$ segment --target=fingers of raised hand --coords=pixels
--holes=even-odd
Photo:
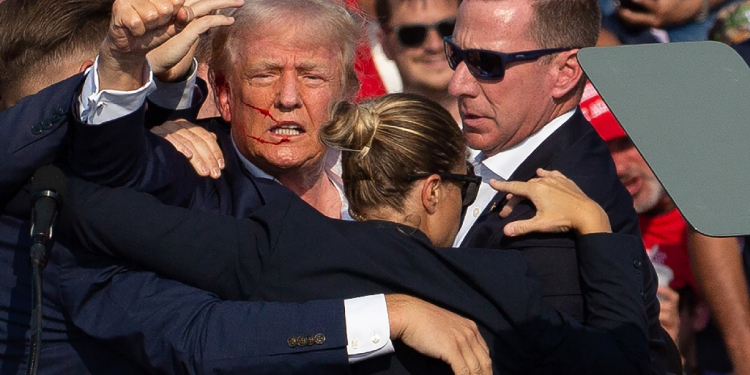
[[[166,25],[173,19],[177,10],[181,6],[181,2],[176,3],[170,0],[117,0],[113,6],[113,20],[115,20],[114,27],[121,27],[127,29],[130,34],[134,36],[141,36],[150,30],[157,29]]]
[[[197,18],[205,16],[216,10],[227,8],[236,8],[244,5],[244,0],[187,0],[184,5],[191,9],[195,18]]]

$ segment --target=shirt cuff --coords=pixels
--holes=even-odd
[[[99,125],[112,120],[123,117],[136,111],[143,105],[147,96],[157,88],[153,78],[153,72],[150,63],[147,63],[143,73],[143,80],[147,83],[135,91],[106,90],[100,91],[99,87],[98,66],[98,56],[93,66],[89,70],[79,98],[79,120],[84,123],[91,125]]]
[[[392,353],[394,349],[390,338],[390,327],[385,296],[381,294],[344,300],[347,336],[347,351],[349,355],[349,363],[355,363],[373,357]]]
[[[162,82],[155,78],[157,89],[147,97],[150,101],[160,107],[168,109],[186,109],[192,107],[195,84],[197,77],[198,63],[196,59],[193,59],[188,78],[184,81],[178,82]]]

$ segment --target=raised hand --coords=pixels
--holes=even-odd
[[[536,173],[539,177],[526,182],[511,181],[507,182],[493,180],[489,183],[496,190],[512,194],[509,204],[513,206],[521,199],[530,199],[537,209],[536,215],[531,219],[512,222],[505,226],[504,233],[509,236],[518,236],[533,232],[539,232],[558,233],[573,230],[580,234],[604,232],[612,232],[607,214],[598,204],[589,198],[580,190],[576,184],[557,171],[547,171],[539,168]],[[504,207],[500,215],[507,215],[513,207]]]
[[[487,375],[492,374],[492,369],[488,346],[479,332],[475,323],[456,314],[413,297],[395,294],[386,296],[391,332],[391,339],[399,339],[407,345],[419,352],[430,357],[439,359],[449,364],[456,375]]]
[[[210,14],[214,10],[223,8],[242,6],[244,0],[116,0],[113,6],[112,18],[109,31],[100,49],[99,66],[100,89],[134,90],[143,85],[143,70],[147,53],[176,36],[181,36],[169,45],[170,50],[154,55],[158,69],[168,69],[184,59],[200,34],[212,27],[232,24],[234,20],[230,17]]]

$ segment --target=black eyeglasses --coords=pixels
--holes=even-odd
[[[455,25],[456,19],[445,19],[436,23],[427,25],[425,24],[410,24],[393,27],[392,30],[396,34],[399,41],[403,46],[412,48],[421,46],[424,42],[427,36],[428,31],[432,29],[436,30],[441,38],[443,38],[452,35]]]
[[[482,181],[482,177],[474,175],[473,167],[469,164],[467,167],[467,174],[439,173],[417,173],[409,175],[409,181],[413,181],[428,177],[432,175],[437,175],[443,179],[456,181],[464,183],[461,186],[462,207],[467,207],[474,203],[475,199],[476,199],[479,187]]]
[[[490,80],[501,80],[504,76],[505,70],[505,66],[510,63],[516,61],[531,61],[536,60],[543,56],[573,49],[579,47],[569,47],[533,50],[510,53],[504,53],[479,49],[462,49],[452,42],[452,36],[444,37],[445,53],[451,69],[455,70],[460,63],[464,61],[470,73],[476,78]]]

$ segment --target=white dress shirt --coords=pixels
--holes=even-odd
[[[155,80],[149,63],[144,71],[145,86],[133,91],[99,90],[98,67],[98,58],[87,74],[79,101],[79,120],[90,125],[100,125],[134,112],[143,105],[147,97],[156,104],[166,108],[185,109],[191,105],[196,74],[196,61],[193,62],[192,72],[186,82],[166,84]],[[376,356],[392,353],[394,349],[390,337],[390,326],[386,302],[383,294],[379,294],[344,300],[346,326],[348,342],[347,349],[350,363]],[[326,173],[338,190],[342,201],[342,217],[351,220],[348,211],[348,203],[344,196],[341,176],[340,153],[328,153]],[[262,178],[275,179],[252,164],[239,153],[235,147],[235,151],[250,172],[257,177]]]
[[[490,157],[486,157],[484,153],[480,151],[472,150],[470,160],[473,164],[477,175],[482,177],[482,182],[479,188],[476,200],[467,210],[460,229],[453,243],[453,247],[459,247],[478,217],[491,202],[497,193],[489,184],[490,179],[507,181],[524,160],[530,156],[539,146],[547,138],[573,116],[575,109],[554,119],[539,130],[520,143],[506,150],[500,152]]]

